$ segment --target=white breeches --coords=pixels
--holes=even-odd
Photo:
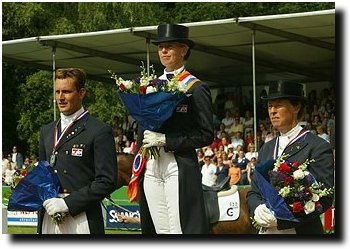
[[[151,159],[147,161],[144,179],[144,190],[150,212],[157,234],[180,234],[182,233],[180,221],[179,208],[179,201],[178,166],[173,153],[166,153],[163,148],[161,148],[158,160]]]
[[[90,232],[86,215],[85,211],[73,217],[69,215],[65,217],[64,218],[64,222],[59,225],[58,225],[53,222],[51,217],[45,212],[43,219],[42,234],[90,234]]]

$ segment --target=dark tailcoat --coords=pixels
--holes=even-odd
[[[85,211],[87,216],[90,232],[92,234],[104,234],[104,224],[100,202],[116,189],[117,179],[117,168],[115,144],[112,128],[91,116],[87,113],[83,118],[75,122],[64,136],[56,149],[57,157],[54,167],[54,172],[56,172],[61,185],[61,192],[70,194],[65,199],[70,215],[74,216]],[[53,122],[41,128],[40,141],[40,153],[39,158],[50,162],[50,156],[52,155],[54,142],[54,131],[57,122]],[[42,221],[40,221],[38,229],[41,234],[41,229]],[[76,155],[81,152],[81,156]]]
[[[164,133],[166,137],[166,141],[165,152],[173,152],[179,169],[179,199],[180,221],[183,234],[209,233],[209,224],[205,212],[201,179],[201,174],[196,152],[195,148],[201,148],[211,144],[214,136],[212,103],[210,90],[206,83],[200,82],[196,82],[187,93],[191,95],[178,105],[172,116],[164,123],[159,132]],[[140,200],[141,226],[143,234],[155,234],[155,229],[149,211],[143,188],[143,177],[140,178]],[[138,145],[142,144],[143,136],[143,129],[139,126]]]
[[[289,155],[288,160],[303,163],[307,159],[314,159],[315,161],[308,166],[308,171],[315,177],[317,181],[324,184],[326,188],[334,187],[334,159],[332,149],[329,143],[315,135],[309,132],[299,140],[286,147],[284,153]],[[320,202],[323,208],[322,212],[315,211],[304,218],[302,222],[298,223],[281,220],[278,219],[278,229],[282,229],[295,228],[297,234],[323,234],[323,227],[320,218],[320,214],[324,212],[332,205],[333,197],[321,197]],[[248,190],[247,197],[248,207],[252,218],[254,215],[254,211],[258,205],[262,204],[263,202],[254,174],[253,173],[250,192]],[[277,137],[274,139],[263,145],[259,152],[258,163],[264,161],[273,159],[273,152]]]

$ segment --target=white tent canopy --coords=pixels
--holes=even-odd
[[[295,80],[301,82],[333,81],[335,77],[335,10],[325,10],[312,12],[266,16],[248,17],[191,23],[184,23],[190,30],[190,38],[196,43],[186,67],[199,78],[209,83],[212,88],[221,87],[231,87],[243,85],[251,85],[253,81],[252,58],[252,37],[254,32],[255,74],[256,84],[264,84],[272,80]],[[112,82],[107,70],[110,69],[123,78],[132,78],[139,74],[141,61],[146,62],[149,54],[150,63],[154,65],[159,74],[163,68],[159,63],[156,47],[152,44],[148,47],[146,43],[156,35],[157,26],[147,26],[95,32],[61,35],[43,36],[7,41],[2,41],[3,61],[9,63],[17,64],[51,71],[53,67],[53,54],[55,59],[55,67],[80,67],[86,70],[90,78],[102,81]]]

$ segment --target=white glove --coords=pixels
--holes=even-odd
[[[45,201],[44,201],[43,205],[47,212],[50,216],[55,214],[56,213],[64,213],[69,211],[68,207],[67,207],[66,203],[63,198],[52,198]]]
[[[144,133],[143,146],[146,148],[152,147],[154,146],[161,147],[165,146],[166,142],[165,134],[154,132],[147,130],[145,130]]]
[[[268,227],[266,228],[272,227],[276,227],[277,225],[277,220],[270,210],[267,208],[265,204],[261,204],[255,209],[254,214],[254,219],[257,223],[263,227]]]

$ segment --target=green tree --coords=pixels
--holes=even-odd
[[[2,39],[7,40],[48,35],[95,31],[142,26],[157,25],[161,23],[180,23],[202,21],[248,16],[265,15],[311,11],[335,8],[335,2],[322,2],[318,3],[308,2],[178,2],[169,3],[149,2],[50,2],[3,2],[2,7]],[[52,84],[51,72],[38,72],[34,69],[10,65],[3,63],[3,146],[7,151],[14,143],[24,148],[29,145],[31,153],[37,151],[39,127],[53,119]],[[85,104],[91,113],[104,121],[110,123],[115,115],[121,115],[125,112],[116,98],[115,86],[89,81],[87,85],[89,91]]]
[[[87,94],[86,99],[84,103],[91,114],[95,117],[111,125],[115,124],[114,123],[114,116],[123,117],[126,113],[125,109],[119,99],[117,93],[117,89],[116,85],[109,84],[93,81],[88,81],[86,85],[87,90]]]
[[[40,130],[41,126],[54,120],[53,110],[52,73],[45,71],[40,71],[28,77],[25,84],[21,84],[20,87],[17,109],[18,108],[20,116],[17,128],[19,138],[27,142],[29,146],[30,153],[38,153],[38,149]]]
[[[38,153],[40,129],[43,125],[50,123],[54,120],[53,99],[53,90],[52,73],[45,71],[40,71],[27,78],[26,83],[20,86],[18,106],[17,106],[20,116],[17,127],[19,138],[27,142],[29,146],[29,153]],[[92,115],[101,120],[112,125],[114,116],[122,117],[126,113],[117,96],[116,85],[108,84],[89,80],[86,82],[87,94],[83,105]]]

